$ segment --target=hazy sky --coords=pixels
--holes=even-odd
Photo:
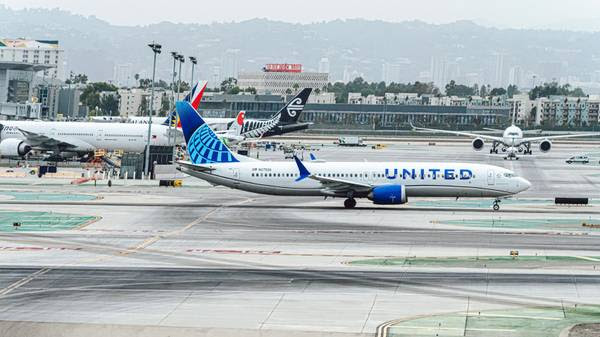
[[[230,0],[226,1],[196,0],[162,1],[142,0],[0,0],[0,4],[5,4],[14,9],[33,7],[58,8],[85,15],[94,15],[111,23],[123,25],[140,25],[165,21],[189,23],[203,23],[237,21],[258,17],[262,17],[289,22],[311,22],[344,18],[355,18],[380,19],[388,21],[400,21],[417,19],[432,23],[443,23],[466,19],[473,20],[480,23],[502,27],[518,27],[537,28],[541,27],[591,29],[596,30],[600,25],[600,0],[594,0],[404,0]]]

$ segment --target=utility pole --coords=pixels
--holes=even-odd
[[[149,116],[147,141],[145,155],[145,175],[148,177],[150,170],[149,166],[150,164],[150,149],[152,120],[154,96],[154,86],[156,69],[156,65],[157,55],[161,53],[162,45],[158,44],[153,41],[152,43],[148,45],[153,51],[153,68],[151,88],[151,95]]]

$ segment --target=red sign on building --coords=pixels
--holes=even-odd
[[[302,65],[300,64],[266,64],[266,66],[262,69],[266,72],[279,72],[298,73],[302,72]]]

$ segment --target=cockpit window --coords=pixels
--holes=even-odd
[[[504,173],[504,177],[508,178],[512,178],[517,176],[513,173]]]
[[[516,132],[509,132],[508,135],[511,136],[517,136],[520,134]]]

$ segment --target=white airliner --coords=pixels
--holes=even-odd
[[[111,123],[103,124],[91,122],[55,122],[33,121],[0,121],[0,155],[4,157],[23,157],[32,150],[47,151],[51,152],[58,157],[82,156],[98,149],[104,149],[108,151],[122,150],[126,152],[143,152],[148,138],[148,125],[136,124]],[[168,127],[156,124],[151,126],[151,145],[168,145]]]
[[[177,108],[191,161],[178,161],[178,170],[214,184],[256,193],[276,195],[341,197],[346,199],[343,205],[348,209],[356,206],[356,198],[367,198],[377,204],[405,204],[409,197],[495,197],[494,210],[499,209],[498,198],[515,194],[530,188],[529,181],[515,175],[512,171],[495,166],[465,163],[374,162],[315,162],[303,163],[295,156],[295,162],[265,162],[234,154],[220,140],[191,105],[187,102],[177,102]]]
[[[531,147],[532,143],[539,142],[539,148],[541,152],[545,153],[551,150],[552,146],[552,139],[596,136],[600,135],[599,133],[574,134],[555,135],[551,136],[524,137],[524,132],[540,132],[540,130],[530,130],[524,131],[515,124],[516,111],[513,115],[512,124],[503,131],[497,130],[502,132],[502,136],[495,136],[456,131],[424,128],[416,127],[411,124],[414,131],[424,132],[443,133],[469,137],[474,138],[472,142],[472,146],[475,151],[480,151],[484,148],[485,140],[491,141],[492,145],[490,150],[490,154],[498,154],[498,147],[505,154],[504,159],[519,159],[518,155],[519,153],[532,155],[532,151]]]

